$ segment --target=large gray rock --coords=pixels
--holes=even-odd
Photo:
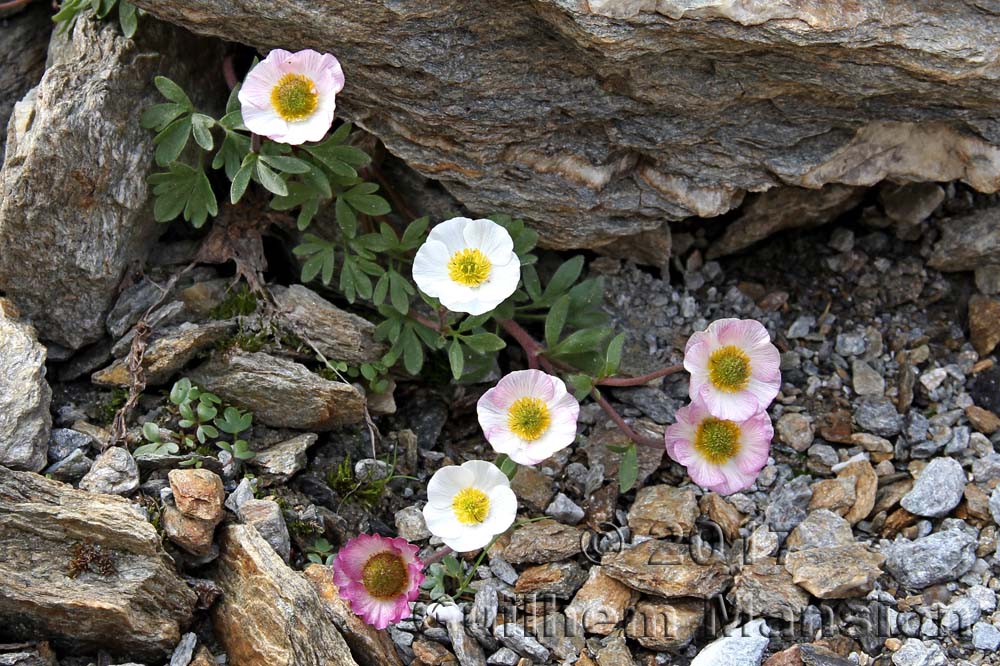
[[[0,619],[5,637],[23,640],[52,639],[58,647],[78,653],[104,649],[119,655],[162,662],[180,639],[180,628],[190,622],[196,596],[177,574],[161,547],[159,535],[140,510],[120,497],[85,492],[31,473],[11,471],[0,466],[0,577],[4,589],[0,597]]]
[[[74,350],[101,337],[105,315],[114,300],[117,287],[128,265],[141,258],[157,230],[148,202],[147,176],[153,166],[153,134],[139,126],[138,112],[163,100],[153,86],[153,76],[164,73],[192,92],[197,101],[204,86],[193,82],[210,74],[218,79],[220,68],[205,66],[221,57],[221,48],[153,20],[143,20],[141,39],[126,40],[115,23],[79,20],[70,35],[53,35],[48,67],[40,83],[17,105],[8,132],[7,156],[0,178],[0,287],[35,325],[41,338]]]
[[[830,182],[864,186],[888,178],[942,181],[961,179],[984,191],[1000,187],[1000,129],[995,112],[1000,92],[993,60],[999,43],[994,2],[916,0],[904,3],[869,0],[818,2],[723,0],[369,0],[291,1],[280,4],[202,0],[137,0],[148,11],[191,28],[264,48],[314,48],[335,53],[342,60],[348,83],[337,110],[380,136],[388,148],[422,173],[439,179],[474,212],[502,210],[542,221],[543,240],[555,247],[592,246],[622,235],[657,229],[665,218],[718,215],[737,205],[748,191],[760,191],[784,184],[814,189]]]
[[[957,530],[946,530],[912,541],[900,539],[885,547],[883,551],[886,556],[885,566],[895,579],[905,586],[912,589],[923,589],[930,586],[954,580],[965,574],[974,565],[976,558],[976,540],[972,536]]]
[[[377,361],[383,354],[386,346],[374,340],[374,324],[356,315],[340,309],[303,285],[293,285],[289,287],[275,287],[271,289],[282,320],[300,337],[307,338],[329,359],[356,364]]]
[[[357,666],[346,643],[332,622],[328,620],[324,606],[311,583],[290,568],[252,525],[230,525],[221,531],[221,552],[214,579],[223,592],[221,598],[211,611],[216,635],[223,645],[231,663],[246,666],[270,666],[276,664],[294,664],[298,666]]]
[[[934,245],[932,254],[927,263],[932,267],[944,271],[966,271],[988,263],[996,263],[1000,252],[1000,206],[994,206],[975,211],[959,217],[948,220],[941,225],[942,233],[941,239]]]
[[[346,383],[326,380],[298,363],[259,352],[253,353],[233,349],[219,354],[192,372],[191,378],[198,386],[219,396],[226,402],[253,412],[255,421],[270,426],[314,430],[329,430],[340,425],[360,422],[364,417],[364,398],[357,389]]]
[[[15,320],[16,311],[8,301],[0,299],[0,464],[13,468],[38,471],[45,467],[51,426],[50,404],[51,390],[45,378],[46,349],[39,344],[31,327]]]
[[[2,164],[6,139],[6,126],[14,106],[41,78],[44,70],[49,37],[52,28],[51,15],[43,3],[34,3],[25,10],[9,18],[0,18],[0,53],[17,55],[14,57],[5,57],[0,65],[0,164]]]
[[[945,516],[961,502],[966,485],[966,476],[961,464],[957,460],[950,458],[936,458],[930,462],[917,479],[912,489],[901,500],[900,504],[906,510],[915,515],[934,518]]]

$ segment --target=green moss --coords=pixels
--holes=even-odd
[[[120,387],[115,387],[110,393],[105,400],[97,404],[95,411],[95,419],[99,425],[107,425],[112,423],[116,414],[126,402],[128,398],[128,390]]]
[[[229,293],[227,297],[217,306],[211,311],[210,316],[215,319],[220,320],[230,319],[239,316],[247,316],[255,313],[258,307],[258,300],[255,294],[244,284]]]

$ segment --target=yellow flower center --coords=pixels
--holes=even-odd
[[[741,431],[739,425],[732,421],[708,417],[698,427],[695,437],[694,448],[704,459],[715,465],[724,464],[733,458],[740,450],[740,437]]]
[[[468,487],[458,492],[454,497],[452,504],[452,508],[459,522],[466,525],[480,524],[484,522],[489,512],[490,506],[489,498],[483,491],[473,487]]]
[[[393,552],[384,551],[371,556],[362,569],[362,584],[370,595],[378,599],[389,599],[394,598],[405,592],[409,583],[407,567],[401,556]]]
[[[508,410],[508,425],[512,432],[522,439],[528,441],[534,441],[541,437],[548,428],[551,422],[550,412],[545,402],[538,398],[530,397],[523,397],[516,400]]]
[[[484,253],[476,248],[466,248],[454,254],[448,262],[448,272],[451,280],[465,286],[476,287],[480,285],[488,279],[492,267],[491,263]]]
[[[749,383],[751,370],[749,357],[738,347],[731,345],[717,349],[709,358],[708,365],[710,380],[715,387],[725,392],[737,392],[745,389]]]
[[[287,73],[280,79],[271,92],[271,102],[273,107],[284,120],[289,122],[302,120],[312,115],[318,105],[318,94],[312,80],[304,75],[293,73]]]

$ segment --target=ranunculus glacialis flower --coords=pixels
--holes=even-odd
[[[419,586],[424,581],[423,564],[417,556],[418,548],[401,538],[388,538],[377,535],[361,534],[348,542],[338,553],[333,565],[333,579],[341,597],[350,604],[353,612],[362,617],[365,622],[380,630],[411,615],[411,604],[419,595]]]
[[[414,256],[413,279],[422,292],[438,299],[448,310],[476,315],[484,314],[495,308],[514,293],[520,278],[520,262],[513,250],[513,241],[506,229],[491,220],[456,217],[440,223],[431,230],[427,239]]]
[[[576,436],[580,405],[560,378],[532,369],[512,372],[501,379],[496,386],[485,393],[477,404],[478,419],[487,439],[497,453],[507,454],[517,464],[534,465],[550,457],[558,451],[572,444]]]
[[[293,53],[275,48],[248,73],[238,95],[245,126],[252,132],[277,142],[294,145],[323,139],[330,128],[334,118],[336,94],[342,90],[345,81],[340,62],[332,54],[322,54],[309,49]]]
[[[427,489],[428,501],[422,512],[429,531],[456,552],[467,552],[483,548],[497,535],[506,531],[516,519],[517,501],[506,475],[492,463],[473,459],[458,466],[446,466],[438,470],[429,481]]]
[[[690,337],[685,348],[684,367],[690,374],[689,394],[692,400],[701,399],[712,415],[720,419],[742,421],[767,408],[777,395],[781,384],[779,352],[770,341],[769,334],[762,324],[755,320],[721,319],[711,323],[705,331],[697,332]]]
[[[738,421],[721,419],[712,415],[700,399],[695,398],[690,404],[676,411],[676,423],[666,428],[665,439],[666,450],[671,459],[685,466],[691,479],[699,485],[724,495],[731,494],[750,487],[768,460],[774,430],[767,412],[758,412],[747,419]]]

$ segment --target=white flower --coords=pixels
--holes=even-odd
[[[339,61],[332,54],[322,54],[309,49],[293,53],[275,48],[248,73],[238,95],[244,123],[250,131],[281,143],[296,145],[309,141],[320,141],[333,123],[336,95],[344,86],[344,75]]]
[[[442,222],[433,228],[424,244],[417,251],[413,265],[413,278],[419,288],[427,295],[438,298],[443,306],[452,311],[478,315],[492,310],[514,293],[520,278],[520,262],[513,250],[513,242],[507,230],[490,220],[459,217]]]
[[[435,472],[428,484],[428,502],[422,510],[428,529],[456,552],[469,552],[486,546],[493,537],[506,531],[515,520],[517,511],[517,501],[506,475],[491,463],[479,460],[464,462],[461,466],[446,466]]]
[[[516,463],[527,465],[537,464],[575,441],[579,411],[579,404],[572,394],[568,393],[562,380],[538,370],[524,370],[510,373],[501,379],[496,386],[485,393],[477,404],[478,419],[487,439],[496,451],[507,455]]]

